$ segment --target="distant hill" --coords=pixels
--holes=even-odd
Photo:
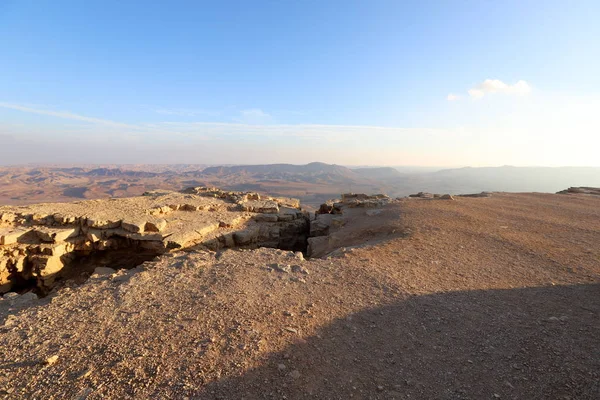
[[[353,172],[367,178],[374,179],[387,179],[398,178],[403,176],[406,174],[403,174],[396,169],[391,167],[373,167],[371,168],[356,168],[352,169]]]
[[[88,176],[107,177],[118,177],[127,176],[125,177],[152,178],[158,176],[159,174],[151,172],[141,171],[135,171],[118,169],[110,168],[97,168],[87,172],[79,171],[84,175]]]
[[[316,162],[305,165],[277,164],[225,166],[184,165],[176,166],[139,165],[81,166],[32,166],[0,167],[0,204],[22,204],[98,198],[136,196],[149,190],[160,189],[180,190],[186,187],[209,185],[237,191],[255,191],[274,195],[300,198],[304,205],[316,206],[345,192],[384,193],[394,197],[407,195],[421,191],[436,193],[465,194],[486,191],[527,192],[543,192],[554,193],[569,187],[600,187],[600,168],[572,167],[549,168],[545,167],[514,167],[510,166],[477,168],[468,167],[433,171],[415,168],[398,170],[390,167],[358,168],[352,169],[344,166]]]
[[[304,165],[282,164],[252,165],[209,167],[202,171],[202,175],[223,178],[235,176],[237,178],[244,176],[247,177],[252,177],[258,180],[283,180],[300,181],[314,183],[347,183],[360,182],[364,180],[363,176],[346,167],[318,162],[315,162]]]

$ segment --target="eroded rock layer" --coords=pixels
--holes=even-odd
[[[186,189],[182,192],[162,191],[148,192],[139,197],[36,205],[17,207],[0,207],[0,294],[9,291],[21,282],[35,281],[39,287],[49,287],[64,268],[77,257],[98,251],[115,250],[126,248],[158,254],[199,246],[214,250],[222,248],[245,247],[273,247],[291,250],[301,250],[305,249],[309,226],[309,217],[301,209],[297,199],[263,197],[256,193],[227,192],[214,188],[198,187]]]

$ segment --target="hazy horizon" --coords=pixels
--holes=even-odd
[[[586,165],[579,166],[573,165],[560,165],[556,166],[538,165],[490,165],[484,166],[462,165],[433,166],[425,165],[399,165],[365,164],[361,165],[355,164],[339,164],[322,161],[312,161],[305,163],[296,163],[282,162],[268,163],[264,162],[258,163],[187,163],[183,162],[175,163],[133,163],[129,162],[121,163],[102,162],[98,163],[82,162],[66,162],[62,163],[46,162],[37,162],[4,164],[0,163],[0,167],[10,168],[27,167],[57,168],[78,167],[106,167],[110,166],[119,167],[167,166],[196,166],[200,167],[217,166],[248,166],[271,165],[285,164],[289,165],[302,166],[315,163],[331,165],[337,165],[351,169],[368,168],[418,169],[431,170],[458,169],[469,169],[467,168],[480,169],[509,168],[549,168],[553,169],[568,168],[586,168],[595,169],[600,168],[600,166]]]
[[[302,2],[298,3],[242,2],[199,3],[191,1],[156,4],[144,2],[40,0],[32,8],[27,2],[9,1],[0,4],[0,31],[3,60],[0,64],[0,165],[32,163],[157,164],[305,164],[317,159],[341,165],[434,166],[600,166],[600,112],[600,54],[593,52],[600,30],[595,17],[600,11],[599,2],[583,1],[571,4],[555,1],[485,3],[477,2]]]

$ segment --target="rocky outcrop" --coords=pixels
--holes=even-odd
[[[371,217],[380,213],[382,208],[393,201],[388,196],[381,194],[372,195],[347,193],[341,196],[341,200],[335,200],[322,204],[315,213],[315,217],[310,223],[310,236],[308,239],[307,255],[311,257],[320,257],[326,254],[329,249],[329,236],[339,230],[345,225],[349,218],[355,218],[359,215],[364,216]]]
[[[119,199],[95,200],[71,203],[42,204],[22,207],[0,207],[0,293],[7,292],[20,283],[34,281],[39,287],[46,288],[51,286],[62,270],[77,258],[96,252],[127,249],[158,254],[199,246],[214,250],[236,247],[272,247],[290,250],[305,250],[309,227],[309,217],[299,208],[299,202],[295,199],[263,197],[256,193],[228,192],[216,188],[196,187],[179,192],[163,191],[148,192],[139,197]]]
[[[600,188],[590,187],[571,187],[567,189],[557,192],[557,194],[579,194],[596,195],[600,195]]]
[[[462,194],[458,195],[459,197],[478,198],[485,198],[492,197],[492,193],[483,191],[485,192],[470,194]]]
[[[420,192],[416,194],[412,194],[408,196],[409,198],[430,199],[450,200],[454,200],[453,196],[449,194],[435,194],[424,192]]]

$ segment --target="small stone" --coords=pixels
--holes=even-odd
[[[297,330],[291,327],[285,327],[284,329],[289,332],[293,333],[297,333]]]
[[[284,371],[286,369],[286,365],[284,364],[278,364],[278,370],[280,371]]]
[[[284,311],[283,314],[284,316],[291,317],[295,315],[292,312],[288,311]]]
[[[302,273],[308,275],[309,273],[309,271],[305,268],[299,265],[293,265],[291,268],[293,273]]]
[[[3,295],[3,298],[6,300],[14,299],[19,297],[19,294],[15,292],[8,292]]]
[[[54,364],[58,361],[58,358],[57,354],[46,359],[44,363],[50,366]]]
[[[107,267],[96,267],[94,270],[94,274],[101,275],[110,275],[116,272],[114,269]]]
[[[93,369],[92,368],[88,368],[88,369],[82,372],[79,377],[81,379],[85,378],[91,375],[93,371]]]
[[[299,371],[297,370],[293,370],[290,374],[290,376],[294,379],[298,379],[301,375]]]
[[[380,385],[378,386],[377,387],[377,391],[381,392],[384,391],[384,387]]]
[[[276,263],[268,265],[276,271],[284,273],[290,273],[291,271],[291,267],[288,265],[287,265]]]

